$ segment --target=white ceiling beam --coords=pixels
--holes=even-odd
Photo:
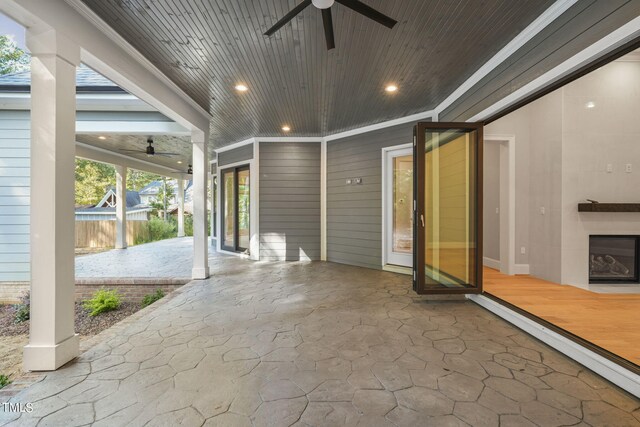
[[[142,171],[178,179],[185,179],[186,175],[182,171],[173,169],[142,160],[137,159],[121,154],[79,142],[76,142],[76,156],[85,159],[115,165],[122,165],[134,169]]]
[[[175,122],[147,121],[76,121],[76,134],[99,134],[122,135],[162,135],[185,136],[190,136],[191,132]]]
[[[37,31],[52,28],[80,45],[82,61],[121,87],[149,104],[168,117],[189,129],[209,129],[210,115],[154,65],[79,0],[3,0],[0,4],[0,11],[32,31]]]

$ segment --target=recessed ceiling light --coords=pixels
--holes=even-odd
[[[282,127],[282,131],[287,132],[289,132],[291,130],[290,126],[286,125]]]
[[[385,87],[385,91],[391,93],[396,92],[398,89],[399,88],[395,85],[391,84]]]
[[[246,85],[242,84],[239,84],[235,86],[235,89],[240,92],[244,92],[248,91],[248,87]]]
[[[585,104],[586,109],[587,108],[590,109],[595,108],[596,105],[595,104],[593,101],[590,101]]]
[[[182,164],[184,162],[180,161],[177,161],[178,164]]]
[[[107,139],[106,136],[99,136],[98,139],[102,140],[106,140]]]

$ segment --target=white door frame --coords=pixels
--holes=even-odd
[[[390,167],[392,167],[389,162],[393,154],[400,155],[413,155],[413,143],[404,144],[382,148],[382,208],[382,264],[383,268],[389,264],[387,253],[387,246],[391,240],[391,235],[393,226],[391,222],[393,217],[388,211],[388,196],[393,192],[393,182],[386,179]],[[410,255],[411,259],[414,255]],[[411,268],[411,265],[407,267]]]
[[[515,223],[516,209],[515,196],[516,192],[515,187],[515,136],[511,135],[484,135],[484,143],[496,143],[500,144],[500,241],[500,272],[509,275],[516,275],[515,250],[516,252],[515,237]],[[486,258],[482,260],[484,265],[492,266],[491,260]]]

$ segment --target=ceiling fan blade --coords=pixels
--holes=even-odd
[[[270,36],[273,34],[291,20],[297,15],[304,9],[312,4],[312,0],[305,0],[297,6],[288,13],[280,20],[268,30],[263,34],[266,36]]]
[[[119,151],[125,152],[140,153],[146,153],[146,151],[142,150],[123,149],[119,149]]]
[[[397,23],[397,21],[383,14],[361,2],[357,0],[335,0],[339,3],[369,18],[389,28],[393,28]]]
[[[156,152],[155,155],[160,156],[167,157],[180,156],[180,154],[178,153],[159,152]]]
[[[325,38],[326,38],[327,50],[331,50],[331,49],[335,48],[335,43],[333,26],[331,8],[322,9],[322,15],[324,28]]]

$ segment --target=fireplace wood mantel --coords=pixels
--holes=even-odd
[[[640,203],[578,203],[578,212],[610,212],[614,213],[635,212],[640,212]]]

